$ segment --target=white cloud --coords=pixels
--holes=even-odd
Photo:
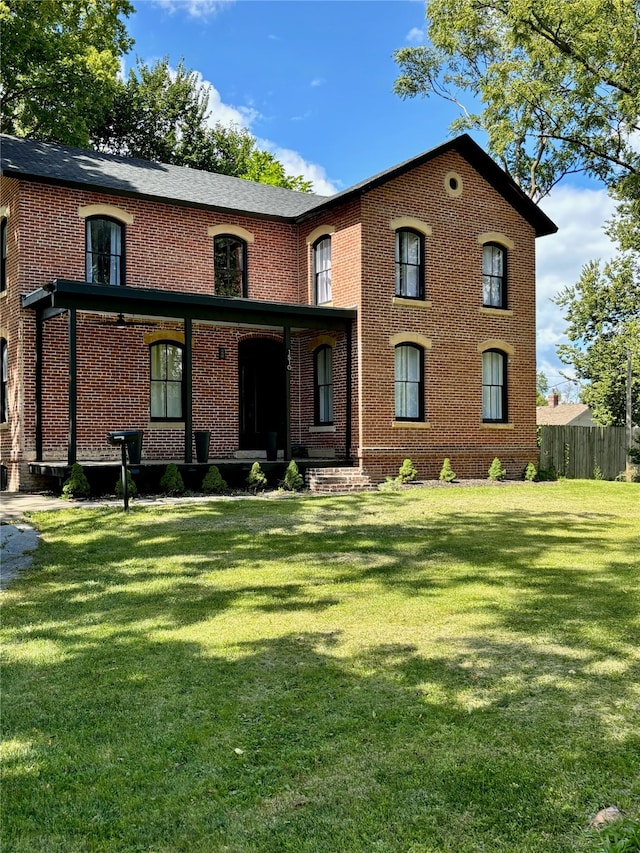
[[[186,12],[189,17],[200,19],[205,19],[213,16],[237,0],[153,0],[154,3],[164,9],[171,14],[178,12]]]
[[[250,128],[252,123],[260,116],[259,112],[254,108],[250,106],[234,106],[224,103],[218,91],[213,84],[208,81],[202,79],[199,74],[202,87],[207,91],[209,97],[208,104],[208,124],[212,126],[219,122],[226,126],[234,124],[242,128]]]
[[[315,79],[311,80],[310,86],[313,87],[319,87],[325,84],[326,80],[323,78],[313,78]]]
[[[561,309],[552,301],[563,288],[578,282],[583,266],[589,261],[597,259],[607,260],[613,256],[615,248],[603,230],[603,226],[613,213],[614,204],[604,188],[598,190],[559,185],[539,205],[558,226],[558,233],[536,240],[537,262],[537,343],[538,369],[543,369],[548,376],[558,376],[560,370],[567,374],[567,368],[556,358],[556,345],[567,340],[565,334],[566,325]]]
[[[425,31],[422,29],[417,27],[413,27],[408,33],[405,38],[407,42],[419,44],[425,40]]]
[[[317,164],[306,161],[298,152],[280,147],[268,140],[261,139],[257,141],[259,147],[270,152],[275,158],[281,162],[287,174],[292,175],[302,175],[304,179],[312,182],[312,192],[327,196],[335,194],[339,189],[327,176],[324,168]]]

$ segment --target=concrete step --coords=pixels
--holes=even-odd
[[[374,489],[368,476],[360,468],[348,468],[330,467],[328,468],[309,468],[306,472],[306,482],[310,491],[328,493],[366,491]]]

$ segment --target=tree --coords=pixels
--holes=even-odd
[[[582,170],[618,190],[622,198],[640,199],[640,155],[631,138],[640,128],[640,11],[636,0],[426,0],[429,46],[403,48],[394,53],[401,72],[394,89],[402,97],[439,95],[455,103],[463,114],[451,125],[454,131],[477,129],[487,133],[489,151],[532,199],[540,199],[566,174]],[[479,113],[461,103],[465,93],[483,109]]]
[[[547,395],[549,387],[548,379],[543,371],[538,371],[536,375],[536,406],[544,406],[548,405]]]
[[[208,126],[208,108],[209,94],[198,73],[185,67],[182,59],[174,71],[169,64],[169,57],[165,58],[150,66],[138,60],[136,67],[131,69],[127,78],[117,82],[111,107],[102,122],[91,134],[94,147],[106,152],[206,170],[306,192],[310,191],[312,184],[301,176],[289,176],[280,162],[268,152],[258,149],[256,141],[247,129],[219,124]]]
[[[579,281],[574,285],[564,288],[555,299],[556,304],[565,310],[565,318],[568,323],[567,335],[571,343],[557,346],[558,357],[566,364],[572,365],[577,377],[588,382],[581,391],[581,400],[592,408],[595,421],[603,425],[625,425],[628,364],[631,359],[632,420],[636,423],[640,423],[640,252],[621,251],[606,264],[594,260],[584,266]],[[615,228],[624,229],[624,225],[618,217]]]
[[[133,12],[133,5],[125,0],[0,0],[0,26],[2,33],[2,49],[0,53],[0,95],[1,131],[5,133],[86,147],[89,142],[91,128],[103,118],[111,103],[121,57],[128,52],[132,44],[122,19]]]

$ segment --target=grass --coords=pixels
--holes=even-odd
[[[236,499],[154,508],[70,510],[33,516],[43,538],[32,568],[3,593],[2,853],[75,853],[79,852],[228,853],[555,853],[620,849],[589,827],[590,818],[603,806],[617,805],[634,831],[640,814],[640,541],[640,489],[635,484],[576,481],[553,484],[426,489],[346,496]]]

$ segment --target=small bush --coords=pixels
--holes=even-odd
[[[72,467],[70,475],[63,485],[62,490],[62,497],[66,499],[73,498],[85,498],[89,496],[90,492],[90,485],[81,465],[75,462]]]
[[[439,476],[439,480],[446,482],[451,482],[456,479],[456,475],[451,466],[450,458],[446,457],[444,460]]]
[[[394,478],[387,476],[384,482],[379,484],[378,487],[379,490],[385,492],[392,492],[399,491],[401,483],[399,478]]]
[[[137,487],[132,477],[130,470],[127,468],[127,488],[129,497],[133,497],[137,495],[138,491]],[[117,479],[114,489],[116,496],[121,497],[123,496],[122,476]]]
[[[209,494],[220,494],[228,490],[228,485],[222,476],[217,466],[214,465],[209,468],[202,482],[202,491]]]
[[[614,822],[609,826],[602,829],[598,834],[599,845],[596,849],[597,853],[639,853],[640,849],[640,821],[629,819],[623,819]]]
[[[548,468],[539,468],[537,477],[538,481],[543,481],[547,482],[552,481],[557,481],[558,477],[555,467],[552,465]]]
[[[249,489],[255,493],[263,490],[267,488],[267,480],[266,476],[262,470],[259,462],[255,461],[253,464],[246,481]]]
[[[604,480],[604,475],[600,466],[596,463],[594,466],[593,475],[593,479],[600,481]]]
[[[181,474],[177,467],[174,463],[168,464],[165,472],[160,480],[160,487],[163,493],[167,495],[180,495],[184,493],[185,489],[184,482]]]
[[[532,482],[536,481],[538,477],[538,473],[535,465],[531,462],[529,462],[526,467],[524,471],[523,478],[525,481]]]
[[[304,485],[304,481],[303,477],[300,473],[295,460],[291,460],[286,470],[282,485],[283,488],[288,491],[298,491],[302,489]]]
[[[399,469],[398,482],[403,484],[415,480],[418,474],[417,470],[410,459],[406,457]]]
[[[503,467],[498,457],[495,457],[489,469],[488,474],[488,479],[491,481],[501,481],[505,479],[506,475],[506,471]]]

